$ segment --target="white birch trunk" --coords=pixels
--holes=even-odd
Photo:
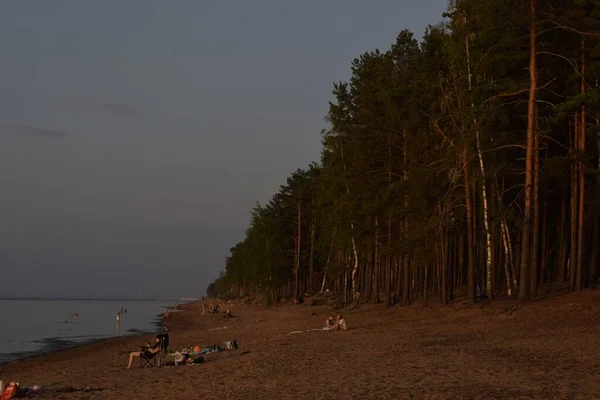
[[[482,198],[484,218],[484,228],[486,239],[486,292],[488,299],[492,299],[493,295],[492,288],[492,266],[491,243],[491,234],[489,226],[489,218],[487,194],[486,190],[485,171],[480,142],[480,132],[477,126],[477,121],[475,116],[473,113],[473,120],[476,136],[476,144],[478,157],[479,161],[480,171],[482,175]],[[471,92],[472,86],[472,78],[470,66],[470,61],[469,40],[467,36],[466,41],[467,73],[468,73],[468,87]],[[474,114],[475,105],[471,99],[471,108]]]
[[[333,247],[335,239],[333,239],[329,250],[328,255],[325,266],[325,269],[322,282],[321,287],[319,294],[322,294],[325,288],[326,281],[327,277],[327,269],[329,265]]]
[[[352,288],[353,298],[356,298],[357,288],[356,275],[358,268],[358,258],[354,234],[354,224],[352,220],[350,224],[351,228],[351,240],[353,252],[355,258],[354,267],[352,271]],[[340,145],[341,155],[343,164],[344,172],[346,172],[346,167],[345,163],[343,159],[344,155],[343,151],[343,147],[344,146]],[[346,182],[345,185],[348,196],[350,196],[350,190]],[[346,291],[343,298],[346,303]],[[347,280],[347,274],[346,276],[346,282]]]

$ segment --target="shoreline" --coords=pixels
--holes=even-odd
[[[0,367],[0,380],[21,382],[26,388],[38,384],[49,389],[67,386],[76,388],[95,387],[101,391],[86,393],[86,400],[99,400],[107,398],[148,399],[152,398],[165,400],[187,398],[219,399],[258,398],[268,400],[340,399],[345,398],[410,399],[485,398],[507,400],[563,398],[584,399],[595,398],[600,390],[600,375],[595,368],[597,363],[596,350],[600,345],[600,291],[586,291],[546,298],[520,308],[512,300],[497,300],[480,307],[465,306],[459,301],[444,306],[431,301],[427,308],[419,304],[388,308],[381,304],[363,304],[359,308],[343,311],[349,326],[348,331],[324,331],[319,329],[332,310],[324,305],[283,305],[271,308],[259,305],[244,305],[235,300],[232,310],[233,318],[226,319],[219,315],[201,315],[201,303],[186,304],[181,312],[173,312],[165,322],[170,334],[169,350],[179,350],[195,345],[219,344],[231,340],[237,340],[240,349],[205,355],[205,363],[189,366],[141,368],[137,361],[131,370],[126,369],[128,355],[145,338],[141,335],[114,338]],[[81,393],[61,394],[61,400],[81,399]]]
[[[18,355],[13,359],[3,363],[0,360],[0,369],[10,365],[21,363],[27,361],[82,348],[91,345],[101,344],[107,342],[130,339],[131,338],[158,334],[166,329],[165,323],[167,319],[162,314],[157,314],[150,318],[148,322],[154,327],[151,330],[143,331],[136,328],[132,328],[126,331],[130,333],[114,336],[105,336],[97,335],[96,337],[88,336],[91,339],[78,342],[68,340],[69,337],[55,337],[41,338],[36,342],[45,343],[41,349],[25,352],[5,353],[9,355]],[[175,311],[168,307],[164,307],[170,310],[169,313]],[[181,303],[180,307],[189,303]]]

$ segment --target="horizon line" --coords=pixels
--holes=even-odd
[[[19,297],[12,296],[8,297],[0,297],[0,300],[92,300],[115,301],[178,301],[193,300],[186,298],[155,298],[117,297],[112,298],[108,297],[59,297],[39,296],[35,296]]]

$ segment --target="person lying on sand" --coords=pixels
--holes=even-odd
[[[146,342],[146,345],[141,352],[132,352],[130,353],[129,362],[127,368],[127,369],[131,369],[131,368],[134,358],[141,357],[139,356],[143,354],[148,357],[157,352],[160,351],[160,347],[161,345],[159,337],[155,337],[155,343],[153,344],[149,343],[151,342]]]
[[[347,325],[346,321],[342,315],[340,314],[339,314],[332,329],[333,330],[347,330]]]

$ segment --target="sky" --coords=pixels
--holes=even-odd
[[[351,60],[366,51],[388,48],[402,29],[410,29],[420,39],[427,25],[440,22],[447,0],[330,0],[326,1],[256,0],[102,0],[2,1],[0,5],[0,236],[0,297],[139,297],[174,298],[205,295],[206,286],[218,276],[230,248],[243,239],[249,220],[249,210],[258,202],[265,203],[293,171],[320,159],[322,129],[334,82],[349,79]]]

